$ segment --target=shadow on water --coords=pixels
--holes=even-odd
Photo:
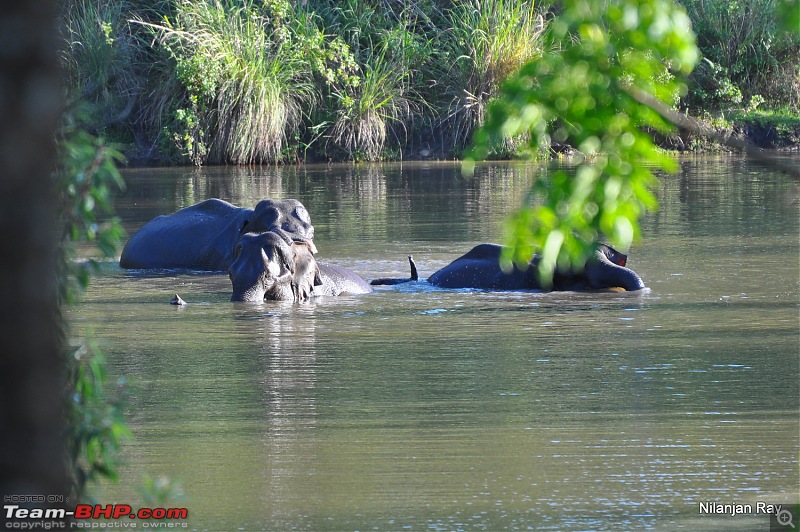
[[[180,479],[188,496],[190,528],[263,530],[675,529],[746,530],[768,526],[766,516],[700,515],[700,502],[741,503],[797,501],[800,431],[798,302],[800,210],[797,185],[740,158],[684,160],[680,175],[664,177],[658,191],[661,209],[643,220],[644,239],[629,252],[630,263],[650,289],[637,293],[542,293],[441,290],[419,282],[379,289],[366,296],[316,299],[306,304],[281,303],[231,304],[227,275],[190,272],[130,273],[105,264],[83,303],[69,312],[77,332],[91,327],[108,354],[114,374],[126,375],[133,395],[129,414],[135,437],[125,448],[124,484],[103,486],[99,501],[136,500],[135,485],[143,473]],[[423,278],[480,242],[501,241],[503,218],[520,203],[540,168],[517,164],[485,166],[474,179],[463,179],[454,163],[397,165],[135,170],[127,172],[128,191],[117,200],[118,212],[131,232],[153,217],[213,196],[250,207],[261,197],[299,198],[312,213],[320,259],[355,270],[366,279],[407,275],[405,256],[413,252]],[[190,304],[180,308],[167,304],[176,292]]]

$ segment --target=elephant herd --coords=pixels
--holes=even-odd
[[[372,285],[418,281],[416,266],[410,256],[411,277],[376,279],[370,284],[353,272],[337,266],[317,261],[313,226],[308,212],[300,201],[292,199],[281,200],[263,199],[252,209],[240,208],[219,199],[209,199],[171,214],[157,217],[146,224],[129,239],[121,254],[120,267],[132,269],[185,269],[228,272],[232,285],[232,301],[286,300],[300,302],[319,295],[365,294],[372,291]],[[538,257],[534,257],[527,268],[505,272],[500,267],[501,245],[481,243],[429,277],[427,283],[444,288],[470,288],[490,290],[542,290],[537,274]],[[588,290],[617,287],[630,291],[645,288],[641,278],[625,265],[627,256],[604,244],[597,244],[593,256],[582,271],[557,271],[550,290]]]

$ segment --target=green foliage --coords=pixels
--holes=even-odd
[[[86,112],[92,115],[88,117],[97,130],[118,126],[130,116],[138,96],[142,91],[142,79],[131,66],[136,63],[138,54],[138,43],[135,37],[131,34],[127,19],[132,8],[127,0],[100,1],[96,0],[77,0],[62,3],[60,28],[63,45],[61,52],[61,59],[66,77],[66,86],[71,93],[79,95],[85,103],[91,103]]]
[[[56,138],[59,152],[58,164],[54,177],[54,184],[61,197],[63,228],[60,283],[62,304],[74,303],[87,286],[91,272],[99,266],[93,257],[77,260],[77,247],[90,245],[108,259],[116,257],[123,234],[119,220],[111,216],[113,211],[111,201],[112,190],[124,188],[124,183],[115,165],[124,160],[117,151],[107,146],[103,140],[87,133],[83,121],[88,114],[71,109],[62,118],[62,126]],[[105,357],[90,336],[68,349],[65,355],[70,387],[66,408],[69,431],[67,435],[67,464],[73,480],[73,491],[76,498],[85,496],[87,484],[101,477],[116,479],[116,456],[121,442],[129,433],[122,416],[123,398],[110,395],[106,387]]]
[[[70,382],[74,383],[74,392],[68,411],[68,425],[70,429],[67,440],[68,463],[73,475],[73,492],[76,497],[83,498],[86,494],[87,485],[102,478],[117,480],[118,455],[122,442],[131,436],[124,419],[123,410],[126,403],[124,397],[118,394],[112,395],[106,388],[108,379],[105,356],[90,336],[76,346],[72,346],[68,352],[71,371]]]
[[[485,127],[478,132],[473,157],[485,158],[492,143],[497,143],[506,137],[528,132],[530,150],[537,150],[553,141],[577,147],[585,157],[573,171],[559,170],[534,185],[529,202],[509,221],[510,251],[503,263],[527,264],[534,252],[542,252],[539,272],[545,282],[551,278],[555,268],[582,268],[596,240],[606,238],[614,245],[626,249],[639,233],[638,219],[645,210],[655,208],[657,202],[649,189],[654,181],[653,170],[674,170],[677,163],[657,149],[644,128],[668,133],[672,127],[644,102],[649,98],[670,104],[681,87],[677,79],[664,75],[665,64],[678,74],[687,74],[696,63],[697,51],[685,12],[668,0],[621,0],[599,1],[571,0],[564,3],[564,13],[550,25],[546,48],[552,51],[526,65],[504,85],[499,100],[491,106]]]
[[[78,119],[78,111],[65,114],[58,140],[60,165],[55,174],[56,186],[61,196],[63,210],[62,215],[64,223],[63,253],[65,257],[63,293],[66,302],[72,302],[87,285],[91,271],[99,267],[96,258],[89,257],[82,261],[76,261],[76,246],[84,244],[92,244],[107,258],[115,257],[124,233],[118,218],[109,216],[112,212],[111,198],[112,190],[124,188],[124,183],[116,167],[117,163],[124,160],[123,156],[116,150],[107,146],[102,139],[90,135]]]
[[[175,110],[172,128],[165,127],[165,133],[173,141],[175,148],[179,150],[180,154],[193,164],[200,166],[208,158],[208,151],[206,135],[201,116],[207,109],[200,110],[199,97],[191,94],[188,98],[188,107],[180,108]]]
[[[311,71],[291,25],[290,4],[284,0],[265,2],[210,1],[178,2],[174,20],[165,19],[163,25],[151,25],[176,65],[176,75],[187,93],[183,105],[176,105],[173,137],[188,158],[198,164],[206,161],[217,162],[250,163],[279,160],[292,133],[301,123],[304,110],[317,99],[311,80]]]
[[[778,148],[790,145],[800,144],[800,115],[787,109],[780,110],[764,109],[766,110],[750,108],[743,111],[734,111],[728,114],[729,120],[754,132],[760,132],[759,145]]]
[[[777,11],[777,17],[779,24],[785,31],[800,35],[800,0],[783,0],[778,2]]]
[[[291,2],[287,0],[160,0],[79,0],[64,4],[64,62],[75,90],[86,95],[85,85],[110,101],[107,110],[93,120],[101,130],[116,123],[140,144],[149,136],[170,159],[197,164],[228,162],[240,163],[289,161],[315,146],[316,156],[377,159],[389,152],[402,153],[402,145],[424,126],[444,132],[461,149],[468,141],[472,130],[483,121],[487,105],[504,77],[537,52],[544,19],[533,11],[533,3],[504,1],[444,3],[423,0],[407,3],[374,2],[365,0]]]
[[[794,33],[783,28],[791,29],[792,13],[798,10],[796,0],[682,0],[692,21],[704,61],[690,79],[690,97],[686,102],[694,108],[726,108],[738,106],[755,95],[763,95],[772,107],[792,106],[795,110],[800,109],[800,22],[794,24]],[[781,19],[789,24],[783,27]]]
[[[306,10],[300,10],[295,13],[294,38],[310,65],[311,69],[319,85],[327,88],[338,87],[356,87],[360,83],[359,66],[354,55],[349,46],[341,35],[329,35],[323,30],[325,23],[324,19],[317,13]]]
[[[740,89],[730,79],[726,73],[726,69],[705,57],[693,74],[689,97],[686,102],[694,107],[724,109],[741,104],[743,97]]]
[[[63,62],[71,91],[92,105],[91,128],[119,141],[135,142],[140,155],[150,157],[151,146],[158,146],[161,157],[184,163],[249,163],[295,161],[298,157],[379,159],[422,141],[458,155],[469,143],[474,130],[485,121],[488,107],[497,96],[503,80],[531,60],[567,43],[542,37],[557,13],[569,11],[563,3],[498,0],[384,2],[355,0],[77,0],[62,3]],[[799,109],[800,101],[800,34],[781,31],[778,21],[791,30],[797,27],[798,0],[685,0],[705,58],[691,79],[689,96],[677,91],[667,68],[654,68],[649,75],[655,84],[673,89],[662,100],[706,111],[757,106]],[[493,147],[493,156],[515,154],[526,139],[524,135]]]

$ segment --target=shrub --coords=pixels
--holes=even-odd
[[[422,82],[422,68],[432,53],[428,29],[420,27],[420,20],[429,21],[415,4],[406,5],[396,12],[384,6],[380,8],[363,0],[348,0],[340,3],[318,2],[315,7],[328,30],[337,36],[331,41],[330,49],[345,50],[355,65],[351,76],[328,83],[324,88],[325,99],[324,120],[331,122],[325,149],[326,157],[374,160],[381,158],[391,140],[397,145],[404,144],[411,125],[424,105],[418,91]]]
[[[385,53],[381,53],[368,61],[364,68],[363,77],[358,84],[341,91],[335,88],[332,95],[337,103],[334,113],[336,117],[331,134],[331,139],[337,146],[345,151],[350,159],[378,160],[382,154],[387,137],[387,133],[393,124],[402,124],[404,119],[411,115],[413,105],[408,96],[408,81],[405,70],[397,69],[395,64],[387,60]]]
[[[779,26],[777,18],[779,0],[683,0],[697,36],[698,46],[705,59],[704,63],[690,79],[692,83],[689,102],[691,106],[736,106],[756,95],[762,95],[775,107],[791,106],[796,110],[800,108],[800,34],[783,31]]]
[[[278,161],[284,158],[287,141],[300,126],[304,108],[308,108],[317,98],[308,63],[296,47],[288,23],[289,5],[287,1],[275,1],[262,5],[246,0],[240,3],[209,0],[194,2],[185,0],[178,4],[175,19],[155,28],[161,42],[175,62],[177,78],[185,90],[182,102],[175,106],[175,140],[181,144],[185,154],[196,163],[213,162],[253,163]]]

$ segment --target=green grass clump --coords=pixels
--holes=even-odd
[[[788,109],[773,110],[748,109],[739,110],[728,113],[728,119],[739,126],[750,130],[750,138],[762,147],[773,148],[780,148],[800,144],[800,115]]]
[[[133,7],[126,0],[110,0],[105,2],[79,1],[62,3],[60,15],[61,22],[60,26],[61,38],[64,45],[61,51],[65,83],[72,99],[80,99],[92,105],[84,107],[91,110],[89,120],[96,130],[100,131],[129,119],[143,86],[143,82],[135,67],[140,51],[137,40],[131,32],[127,19]]]
[[[382,158],[388,149],[392,150],[405,144],[414,120],[419,118],[425,103],[419,92],[423,66],[431,54],[430,39],[419,18],[411,5],[396,12],[363,0],[347,0],[343,2],[315,2],[314,7],[329,32],[336,35],[346,49],[356,66],[354,76],[346,80],[330,83],[324,88],[325,100],[324,116],[330,125],[324,147],[325,155],[330,158],[345,158],[353,160],[377,160]]]
[[[456,4],[449,12],[450,27],[443,33],[442,55],[439,66],[441,79],[444,84],[445,113],[440,123],[449,134],[449,141],[454,147],[464,148],[470,141],[474,130],[483,123],[489,103],[497,96],[501,82],[528,61],[542,54],[541,37],[545,27],[542,16],[536,12],[533,2],[516,2],[504,0],[471,0]]]
[[[64,70],[73,98],[89,103],[91,129],[136,147],[135,153],[172,163],[276,163],[303,160],[374,160],[424,152],[438,156],[458,156],[467,148],[505,80],[527,63],[551,52],[543,39],[563,3],[499,0],[416,0],[412,2],[361,0],[75,0],[62,3],[60,30]],[[772,108],[800,109],[800,36],[779,29],[778,0],[684,0],[704,57],[690,80],[688,95],[673,93],[663,102],[699,115]],[[517,137],[496,146],[492,157],[512,156],[528,143]],[[663,64],[648,75],[656,86],[671,86],[668,70]]]
[[[185,91],[184,99],[175,106],[175,121],[190,133],[174,137],[193,162],[229,162],[243,164],[281,161],[291,133],[301,125],[304,109],[312,105],[317,98],[308,63],[294,45],[286,25],[290,13],[277,3],[270,7],[247,0],[241,2],[195,1],[184,0],[178,4],[174,20],[166,20],[162,26],[151,25],[176,65],[176,74]]]
[[[408,79],[403,69],[396,69],[394,64],[387,60],[383,53],[369,60],[364,67],[363,76],[358,84],[345,91],[334,90],[333,94],[336,104],[334,110],[335,118],[330,137],[332,142],[345,151],[350,159],[376,160],[380,158],[387,140],[387,134],[393,124],[402,125],[405,119],[411,116],[414,105],[409,96]]]

